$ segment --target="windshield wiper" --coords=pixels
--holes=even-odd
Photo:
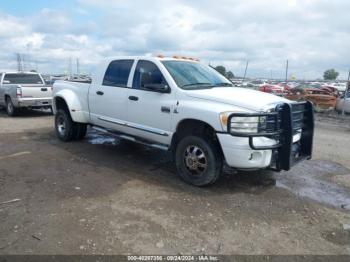
[[[206,83],[198,82],[196,83],[187,84],[180,86],[183,88],[184,87],[193,86],[200,85],[204,85],[210,87],[211,87],[214,85],[210,83]]]
[[[222,87],[220,86],[229,87],[233,87],[233,84],[224,82],[220,83],[218,83],[212,86],[217,87]]]

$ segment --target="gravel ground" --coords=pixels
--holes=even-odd
[[[314,159],[300,164],[290,171],[273,175],[277,186],[271,185],[271,174],[258,172],[250,173],[226,174],[213,186],[199,189],[185,184],[176,176],[173,165],[163,152],[116,140],[91,131],[82,142],[63,143],[56,140],[53,129],[53,117],[47,113],[27,112],[21,117],[9,118],[1,111],[0,123],[0,254],[203,254],[350,254],[350,231],[346,229],[350,224],[350,131],[348,118],[340,120],[327,116],[317,116],[314,146]],[[3,203],[10,200],[15,202]]]

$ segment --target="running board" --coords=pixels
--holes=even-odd
[[[147,146],[158,149],[166,151],[168,151],[169,147],[165,145],[153,143],[138,139],[135,137],[120,133],[113,132],[106,129],[95,126],[92,126],[92,129],[118,138],[130,141]]]

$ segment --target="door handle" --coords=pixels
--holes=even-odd
[[[46,88],[41,88],[41,91],[48,91],[48,89]]]
[[[96,94],[99,95],[104,95],[104,92],[100,91],[97,91]]]
[[[162,106],[161,108],[161,112],[166,113],[170,113],[171,111],[170,107]]]
[[[136,101],[140,100],[139,99],[138,97],[134,96],[129,96],[129,100]]]

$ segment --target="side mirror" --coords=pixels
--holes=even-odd
[[[170,91],[170,87],[169,89],[168,85],[164,84],[145,84],[144,87],[145,88],[149,90],[161,93],[169,93]]]
[[[10,81],[8,80],[3,80],[3,82],[1,83],[6,84],[10,84]]]

